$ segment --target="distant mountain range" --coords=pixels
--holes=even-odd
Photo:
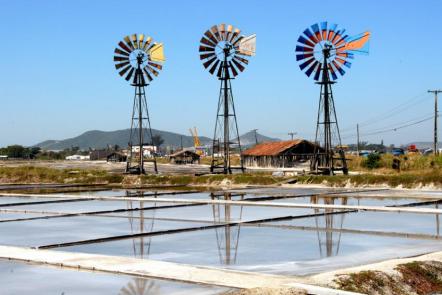
[[[123,129],[125,130],[107,131],[102,131],[96,130],[88,131],[78,136],[62,140],[47,140],[34,145],[46,150],[62,150],[73,147],[78,147],[83,150],[92,149],[100,149],[116,145],[123,147],[127,147],[130,136],[130,129]],[[194,145],[192,136],[175,133],[171,132],[152,129],[153,136],[159,135],[163,138],[164,142],[162,146],[170,146],[177,147],[181,146],[181,137],[184,147],[190,147]],[[241,144],[244,146],[249,146],[255,144],[255,133],[252,131],[240,136]],[[266,141],[276,141],[280,139],[267,137],[257,133],[258,140],[259,142]],[[202,145],[210,145],[213,141],[209,138],[204,136],[199,137]]]

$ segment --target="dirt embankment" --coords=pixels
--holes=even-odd
[[[380,271],[365,271],[338,276],[335,280],[336,285],[340,290],[350,291],[367,294],[382,294],[403,295],[408,294],[412,295],[419,294],[419,295],[434,294],[442,291],[442,262],[436,261],[426,261],[424,262],[413,262],[399,265],[394,269],[398,272],[395,274],[390,274]]]
[[[346,269],[315,275],[310,278],[310,283],[322,285],[332,288],[364,294],[381,295],[426,295],[442,293],[442,252],[438,252],[411,258],[395,259],[373,264]]]
[[[221,295],[306,295],[308,294],[304,291],[299,291],[298,289],[290,288],[255,288],[251,289],[246,289],[231,291],[228,292]]]

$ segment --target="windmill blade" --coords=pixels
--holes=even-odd
[[[154,67],[147,66],[147,67],[151,73],[152,72],[154,75],[154,76],[158,76],[159,74],[160,73],[153,68]]]
[[[215,55],[214,51],[213,53],[208,53],[202,54],[200,55],[200,59],[202,60],[206,59]]]
[[[233,77],[236,77],[238,74],[237,70],[233,67],[233,65],[231,61],[228,62],[230,70],[232,71]]]
[[[211,67],[209,70],[210,73],[213,74],[214,74],[214,73],[220,62],[221,61],[217,60],[216,61]]]
[[[232,25],[228,25],[227,28],[226,37],[226,41],[231,42],[231,38],[233,35],[233,27]]]
[[[345,67],[349,68],[351,67],[351,63],[339,57],[337,57],[334,59],[342,65],[347,66]]]
[[[144,68],[143,67],[143,71],[147,78],[149,82],[153,80],[153,79],[149,72],[146,70],[147,66]]]
[[[207,68],[216,60],[217,60],[217,59],[216,55],[215,57],[213,57],[205,62],[203,64],[204,67]]]
[[[238,62],[234,59],[232,59],[233,62],[238,69],[242,72],[244,71],[245,67]]]
[[[130,64],[130,62],[128,61],[124,62],[116,64],[115,63],[115,68],[118,69],[119,69],[125,66]]]
[[[220,79],[222,76],[222,74],[224,66],[224,61],[221,61],[220,64],[220,68],[219,66],[217,73],[217,75]]]
[[[332,37],[329,41],[334,44],[336,44],[338,40],[342,37],[341,34],[341,30],[337,30],[334,35],[333,38]]]
[[[199,52],[214,52],[215,50],[214,48],[210,47],[202,46],[202,44],[199,48]]]
[[[346,73],[345,72],[339,64],[337,64],[333,59],[332,63],[342,76]]]
[[[143,49],[144,45],[144,34],[139,34],[138,37],[138,48]]]
[[[301,35],[301,37],[300,35],[297,41],[302,44],[306,46],[310,46],[310,47],[314,48],[315,44],[314,44],[310,41],[306,39],[306,38]]]
[[[308,53],[306,54],[300,54],[296,55],[296,60],[299,61],[303,60],[307,58],[313,57],[313,53]]]
[[[218,42],[223,40],[221,38],[221,37],[218,30],[218,26],[214,25],[214,27],[213,25],[211,29],[210,29],[212,34],[214,35]]]
[[[148,64],[153,67],[154,67],[159,70],[162,70],[162,65],[154,63],[149,61]]]
[[[137,34],[133,34],[131,38],[132,38],[132,43],[135,49],[138,49],[138,43]]]
[[[297,45],[295,51],[296,52],[312,52],[313,54],[313,48],[305,47]]]
[[[327,30],[327,24],[328,26],[327,22],[321,22],[321,32],[322,34],[321,39],[323,40],[327,40],[328,31]]]
[[[163,62],[165,61],[165,58],[163,49],[163,45],[162,43],[158,43],[151,47],[148,51],[149,56],[152,61]]]
[[[240,34],[241,31],[239,29],[235,28],[232,34],[232,36],[230,40],[230,41],[233,45],[235,43],[237,39]]]
[[[225,41],[226,39],[226,28],[225,24],[220,24],[218,28],[219,33],[221,38],[221,40]]]
[[[308,59],[301,64],[299,66],[301,70],[305,70],[303,69],[308,66],[308,65],[314,61],[314,60],[313,56],[312,58]]]
[[[128,81],[130,80],[133,74],[135,69],[132,67],[131,68],[127,75],[125,79]]]
[[[233,59],[234,60],[240,61],[241,62],[247,65],[248,65],[248,60],[244,58],[240,57],[236,55],[235,55]]]
[[[335,71],[330,63],[328,63],[328,70],[332,76],[332,80],[336,80],[338,78],[335,72]]]
[[[116,62],[125,61],[129,61],[129,58],[124,56],[114,56],[114,61]]]
[[[329,30],[328,33],[326,40],[331,41],[334,36],[337,26],[337,24],[333,24],[333,26],[332,24]]]
[[[309,28],[307,28],[303,33],[315,44],[319,42],[311,32]]]
[[[314,80],[317,81],[318,81],[322,70],[322,63],[318,63],[318,65],[315,71],[315,73]]]
[[[201,43],[208,46],[209,47],[214,47],[217,45],[207,39],[203,37],[202,37],[200,41],[200,43]]]
[[[204,37],[205,36],[209,39],[215,44],[219,43],[218,42],[218,41],[213,35],[210,30],[208,30],[204,33]]]
[[[321,33],[319,27],[319,25],[317,24],[315,24],[311,26],[312,29],[314,33],[315,37],[318,41],[321,41],[322,39]]]
[[[129,57],[130,54],[128,52],[121,50],[118,48],[117,47],[114,51],[115,54],[118,54]]]
[[[151,43],[152,39],[151,37],[147,37],[144,43],[144,45],[142,49],[143,49],[143,51],[147,52],[148,49]]]
[[[305,73],[309,78],[310,76],[315,68],[316,68],[319,62],[317,61],[315,61],[306,71]]]
[[[127,66],[120,71],[119,70],[119,75],[122,76],[124,76],[127,71],[133,67],[130,65],[129,65]]]
[[[254,56],[256,51],[256,34],[254,34],[247,37],[242,38],[239,43],[239,53],[245,55],[250,56]]]
[[[128,53],[129,55],[132,51],[124,42],[120,41],[118,44],[120,47],[122,49]]]
[[[129,36],[125,36],[124,39],[124,40],[131,50],[132,51],[135,49],[131,41]]]

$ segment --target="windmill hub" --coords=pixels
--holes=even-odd
[[[139,51],[136,56],[137,66],[142,67],[143,64],[146,60],[146,54],[141,51]]]

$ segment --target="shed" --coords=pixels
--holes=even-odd
[[[107,155],[107,162],[125,162],[127,160],[127,156],[125,154],[117,152],[112,152]]]
[[[90,160],[96,161],[97,160],[106,160],[108,155],[111,153],[109,150],[94,150],[90,152]]]
[[[276,168],[287,168],[294,167],[297,165],[310,159],[313,155],[316,145],[309,141],[301,139],[295,139],[297,140],[270,142],[264,142],[256,145],[244,151],[241,156],[244,166],[249,167]]]
[[[197,153],[191,150],[181,150],[174,153],[169,156],[170,160],[171,163],[178,164],[190,164],[199,163],[200,157]]]

